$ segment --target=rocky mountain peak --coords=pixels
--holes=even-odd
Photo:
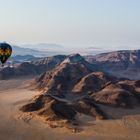
[[[76,63],[80,62],[85,61],[83,57],[79,54],[72,54],[68,56],[62,63]]]

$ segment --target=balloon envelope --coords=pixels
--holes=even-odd
[[[8,59],[11,55],[12,53],[12,48],[9,44],[5,43],[0,43],[0,60],[3,65]]]

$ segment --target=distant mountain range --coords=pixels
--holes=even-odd
[[[36,50],[50,52],[54,51],[55,52],[63,52],[64,51],[64,47],[62,45],[54,44],[40,43],[38,44],[27,44],[21,45],[21,47],[26,48],[34,48]]]
[[[41,44],[27,44],[18,46],[14,45],[13,46],[13,53],[14,57],[16,55],[33,55],[37,57],[51,56],[59,54],[64,55],[64,54],[67,55],[75,53],[78,53],[82,55],[95,55],[101,53],[107,52],[110,50],[105,50],[101,48],[93,47],[73,47],[75,48],[69,47],[65,47],[61,45],[55,44],[39,43]]]
[[[14,68],[8,69],[10,70],[9,73],[10,73],[11,70],[20,68],[20,65],[22,65],[25,63],[21,64],[19,63],[26,62],[26,66],[29,65],[33,66],[34,68],[34,74],[41,74],[41,72],[45,72],[45,70],[50,70],[54,68],[54,67],[62,62],[64,63],[68,63],[72,61],[75,62],[82,62],[90,68],[88,69],[94,69],[99,70],[104,72],[109,73],[114,76],[120,78],[125,78],[137,80],[140,80],[140,50],[135,50],[133,51],[127,50],[125,51],[119,51],[107,53],[103,53],[98,55],[94,55],[86,56],[83,57],[78,54],[70,55],[58,55],[50,57],[38,58],[31,55],[19,56],[21,55],[16,56],[11,58],[11,60],[18,62],[19,64],[19,66]],[[5,70],[3,68],[0,72],[1,77],[5,78],[3,77],[6,76],[2,74]],[[17,75],[15,71],[14,73],[16,74],[12,74],[13,77]],[[9,74],[7,73],[7,77],[11,75]],[[24,70],[22,72],[24,76]],[[26,75],[27,70],[25,70],[26,71],[25,74]],[[19,72],[18,75],[19,76],[20,75]],[[4,68],[7,69],[9,68]],[[88,61],[88,65],[87,63]]]
[[[65,53],[66,55],[66,52],[64,52],[64,49],[61,49],[61,46],[59,46],[51,44],[46,45],[44,44],[40,44],[38,45],[24,45],[19,47],[19,46],[12,45],[14,46],[12,46],[13,50],[13,54],[12,55],[14,56],[19,55],[23,56],[24,55],[32,55],[36,57],[44,57],[51,56],[59,54],[63,54]]]
[[[12,46],[13,52],[12,56],[13,54],[13,56],[20,55],[29,55],[40,56],[44,55],[42,56],[46,55],[42,52],[32,49],[19,47],[17,46]]]

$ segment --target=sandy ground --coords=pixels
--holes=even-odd
[[[20,115],[19,109],[22,105],[27,103],[33,96],[38,94],[38,92],[36,91],[32,91],[27,88],[26,87],[29,80],[22,79],[20,80],[16,80],[0,81],[0,140],[86,140],[140,140],[140,119],[139,115],[140,109],[132,110],[132,115],[134,113],[133,112],[137,112],[133,118],[133,115],[131,121],[128,120],[130,119],[125,119],[125,122],[120,119],[116,120],[98,121],[94,121],[94,119],[90,117],[84,115],[80,117],[81,122],[81,126],[80,126],[83,131],[79,133],[73,133],[68,130],[69,129],[61,128],[55,128],[53,129],[48,127],[47,124],[40,120],[34,119],[33,119],[29,121],[24,121],[23,119],[19,119],[19,113]],[[134,119],[136,115],[138,118],[138,120]],[[123,110],[119,110],[119,111],[124,112]],[[130,112],[129,110],[126,111]],[[115,112],[113,109],[112,110]]]

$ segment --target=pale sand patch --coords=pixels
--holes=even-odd
[[[30,80],[22,80],[17,80],[0,81],[0,140],[86,140],[139,140],[140,136],[139,132],[124,125],[123,121],[119,120],[97,121],[93,121],[95,120],[90,117],[86,116],[81,116],[80,121],[81,121],[81,125],[80,127],[84,130],[81,132],[76,134],[71,132],[67,129],[63,128],[54,128],[56,129],[49,128],[47,124],[43,121],[39,119],[35,118],[32,119],[31,115],[29,113],[29,120],[24,120],[19,118],[20,114],[19,109],[22,105],[27,103],[33,96],[38,94],[40,93],[36,91],[32,91],[26,88],[27,82]],[[134,119],[131,119],[131,123],[132,121]]]

